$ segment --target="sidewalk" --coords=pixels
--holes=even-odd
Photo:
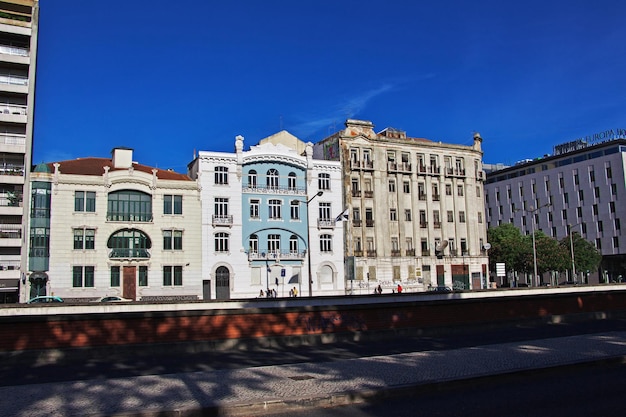
[[[206,411],[206,415],[260,415],[265,410],[275,411],[297,407],[354,403],[382,392],[390,395],[417,385],[428,385],[508,373],[606,360],[626,356],[626,332],[604,333],[464,348],[444,351],[430,351],[317,363],[307,363],[228,370],[108,379],[0,387],[0,415],[20,417],[67,416],[183,416]]]

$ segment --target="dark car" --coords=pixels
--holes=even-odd
[[[38,296],[31,299],[26,303],[28,304],[45,303],[63,303],[64,301],[61,297],[55,296]]]
[[[577,285],[577,282],[575,281],[564,281],[560,283],[559,282],[559,286],[568,286]]]
[[[435,286],[437,287],[433,287],[429,290],[432,292],[443,293],[448,293],[452,292],[452,289],[450,287],[444,286]]]

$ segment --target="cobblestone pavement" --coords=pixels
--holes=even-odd
[[[0,387],[0,415],[20,417],[71,416],[161,416],[222,415],[259,415],[268,410],[274,411],[289,407],[317,406],[358,402],[377,394],[405,390],[409,388],[496,375],[626,357],[626,332],[620,331],[463,348],[443,351],[428,351],[325,362],[295,364],[202,372],[63,382]]]

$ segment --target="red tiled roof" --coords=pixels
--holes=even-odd
[[[89,175],[100,176],[104,174],[104,166],[110,167],[110,172],[127,170],[124,168],[113,168],[113,161],[109,158],[104,158],[88,157],[86,158],[79,158],[74,160],[60,161],[58,162],[61,174],[83,175]],[[179,173],[172,171],[155,168],[139,164],[133,163],[134,170],[146,173],[152,175],[152,170],[157,169],[157,178],[166,180],[192,181],[188,175]],[[52,173],[55,171],[54,163],[47,163]]]

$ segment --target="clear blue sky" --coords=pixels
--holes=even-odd
[[[282,129],[313,143],[342,128],[347,117],[371,120],[379,131],[389,126],[405,130],[409,136],[469,145],[474,131],[482,133],[485,163],[510,162],[551,153],[553,145],[609,129],[626,128],[626,0],[422,1],[321,0],[265,1],[211,0],[144,1],[42,0],[40,5],[34,163],[90,156],[108,157],[113,146],[133,147],[138,163],[185,172],[195,150],[233,151],[235,135],[244,135],[247,147]]]

